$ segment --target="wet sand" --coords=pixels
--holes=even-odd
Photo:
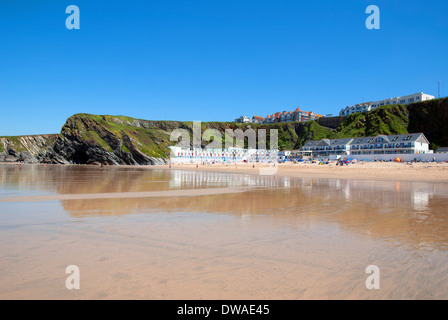
[[[175,197],[188,197],[212,195],[244,192],[252,189],[249,188],[216,188],[206,189],[202,188],[200,189],[165,191],[135,192],[107,193],[76,194],[69,194],[47,195],[34,196],[8,197],[0,198],[0,202],[42,202],[60,200],[58,201],[67,200],[85,200],[108,199],[119,199],[142,198],[152,198]]]
[[[329,179],[310,177],[263,176],[239,173],[151,168],[107,168],[68,166],[0,166],[0,202],[0,226],[0,299],[328,299],[448,299],[448,184],[441,182],[388,181],[377,180]],[[70,291],[65,288],[65,267],[73,264],[79,266],[81,273],[81,290]],[[381,271],[381,290],[366,290],[367,265],[377,265]],[[162,197],[132,197],[143,193],[170,195]],[[39,202],[26,202],[27,198],[41,199]],[[244,192],[221,192],[230,189]]]

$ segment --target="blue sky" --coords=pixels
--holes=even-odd
[[[173,120],[230,121],[243,114],[264,116],[275,111],[291,110],[297,107],[323,114],[337,114],[342,107],[368,101],[420,92],[437,95],[437,80],[442,80],[442,96],[448,95],[448,21],[445,17],[448,10],[448,1],[384,0],[301,1],[293,0],[214,0],[128,1],[100,0],[0,0],[0,135],[21,135],[59,132],[68,117],[76,113],[126,115],[144,119]],[[65,8],[72,4],[81,8],[81,30],[67,30]],[[381,9],[381,30],[368,30],[365,26],[367,6],[374,4]]]

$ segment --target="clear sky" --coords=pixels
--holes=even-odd
[[[338,114],[342,107],[368,101],[421,92],[437,95],[437,81],[442,80],[442,96],[448,95],[448,1],[434,0],[320,0],[308,1],[286,0],[85,0],[0,0],[0,135],[58,133],[68,117],[76,113],[124,115],[145,119],[170,120],[230,121],[243,114],[264,116],[273,112],[300,108],[323,114]],[[381,30],[368,30],[365,26],[367,5],[377,5],[381,11]],[[80,8],[81,30],[68,30],[65,25],[67,5],[76,5]]]

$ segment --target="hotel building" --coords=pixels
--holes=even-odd
[[[340,111],[340,116],[347,116],[354,113],[361,112],[367,112],[375,109],[382,106],[387,105],[391,105],[398,104],[407,105],[413,103],[425,101],[434,99],[436,97],[421,92],[416,94],[400,97],[390,98],[378,101],[373,102],[369,102],[353,105],[355,106],[348,106]]]
[[[380,135],[373,137],[357,138],[335,139],[325,139],[317,141],[310,141],[305,144],[300,151],[301,155],[306,157],[317,158],[335,156],[366,155],[389,155],[412,154],[422,154],[431,153],[428,141],[423,133],[413,133],[415,134],[392,135]]]

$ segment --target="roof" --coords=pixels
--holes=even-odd
[[[291,115],[297,112],[299,112],[310,115],[311,114],[315,112],[311,111],[303,111],[298,107],[293,111],[285,111],[273,113],[272,115],[268,114],[266,118],[274,117],[278,118],[282,116],[280,115]],[[314,114],[318,117],[323,117],[322,115]]]
[[[355,145],[360,144],[375,143],[376,138],[382,138],[384,143],[408,142],[421,142],[430,144],[429,143],[429,142],[426,138],[423,133],[410,133],[412,134],[392,135],[382,135],[374,136],[359,138],[352,138],[355,140],[350,144]]]
[[[318,144],[318,146],[329,146],[331,143],[329,139],[322,139]]]
[[[346,145],[351,144],[351,143],[353,140],[353,138],[346,138],[344,139],[333,139],[331,140],[331,144],[332,146],[337,145]]]
[[[366,102],[362,103],[359,103],[354,105],[353,107],[358,106],[364,106],[364,105],[368,106],[372,104],[374,102]]]
[[[448,147],[439,147],[436,152],[437,153],[448,153]]]
[[[320,141],[321,140],[312,140],[314,141],[309,141],[304,144],[302,148],[309,147],[314,147],[318,145]]]

